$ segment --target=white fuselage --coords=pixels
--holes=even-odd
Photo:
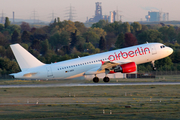
[[[136,64],[140,64],[149,62],[164,58],[172,54],[173,50],[169,47],[167,47],[160,43],[146,43],[148,44],[144,44],[125,48],[97,54],[79,58],[64,61],[50,64],[46,64],[38,67],[32,68],[29,69],[22,72],[17,73],[14,77],[16,78],[20,78],[29,79],[27,78],[34,79],[68,79],[78,77],[85,75],[89,73],[88,71],[95,71],[99,69],[101,67],[102,63],[101,61],[109,61],[117,63],[122,63],[135,62]],[[28,77],[28,73],[35,73],[33,76],[32,74]],[[26,76],[23,75],[27,74]]]

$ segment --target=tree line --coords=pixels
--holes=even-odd
[[[11,44],[18,43],[22,45],[26,49],[41,61],[45,63],[49,63],[61,61],[65,60],[89,55],[116,49],[127,47],[144,43],[149,42],[159,42],[169,46],[174,49],[174,53],[170,56],[161,60],[156,61],[157,70],[180,70],[180,53],[179,55],[180,47],[180,27],[168,25],[161,24],[155,25],[142,25],[137,22],[130,23],[126,22],[116,21],[114,23],[110,23],[105,20],[100,20],[99,22],[92,24],[92,26],[88,28],[82,23],[77,21],[76,22],[68,21],[60,21],[60,18],[56,18],[53,23],[46,26],[40,27],[33,27],[26,22],[22,22],[21,25],[17,25],[11,24],[7,16],[4,24],[0,24],[0,74],[2,75],[20,71],[13,54],[9,46]],[[138,65],[138,70],[141,72],[153,70],[150,63],[145,63],[147,64]]]

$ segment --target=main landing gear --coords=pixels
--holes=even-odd
[[[93,82],[96,83],[100,82],[99,81],[99,78],[95,75],[94,79],[93,77]],[[107,76],[103,78],[104,83],[105,82],[109,82],[110,81],[109,76],[108,78]]]
[[[156,61],[152,61],[151,63],[153,67],[153,70],[156,71],[155,63],[154,62]]]
[[[93,77],[93,82],[96,83],[100,82],[99,81],[99,78],[95,75],[94,79]]]
[[[109,76],[108,78],[107,76],[103,78],[104,83],[105,82],[109,82],[110,81]]]

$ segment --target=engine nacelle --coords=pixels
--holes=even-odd
[[[118,72],[127,73],[135,72],[136,70],[136,66],[135,62],[131,62],[129,63],[128,63],[116,66],[114,69],[114,72]]]

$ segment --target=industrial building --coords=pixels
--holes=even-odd
[[[112,11],[111,13],[111,10],[109,15],[102,15],[102,9],[101,2],[97,2],[95,3],[96,11],[95,9],[95,14],[94,18],[90,18],[89,20],[88,17],[86,22],[98,22],[100,20],[104,20],[102,19],[107,20],[112,23],[113,22],[114,22],[116,18],[116,14],[117,15],[115,11]]]
[[[169,13],[165,13],[160,11],[158,12],[154,11],[150,11],[149,10],[148,15],[145,16],[146,20],[151,22],[162,21],[169,21]]]

